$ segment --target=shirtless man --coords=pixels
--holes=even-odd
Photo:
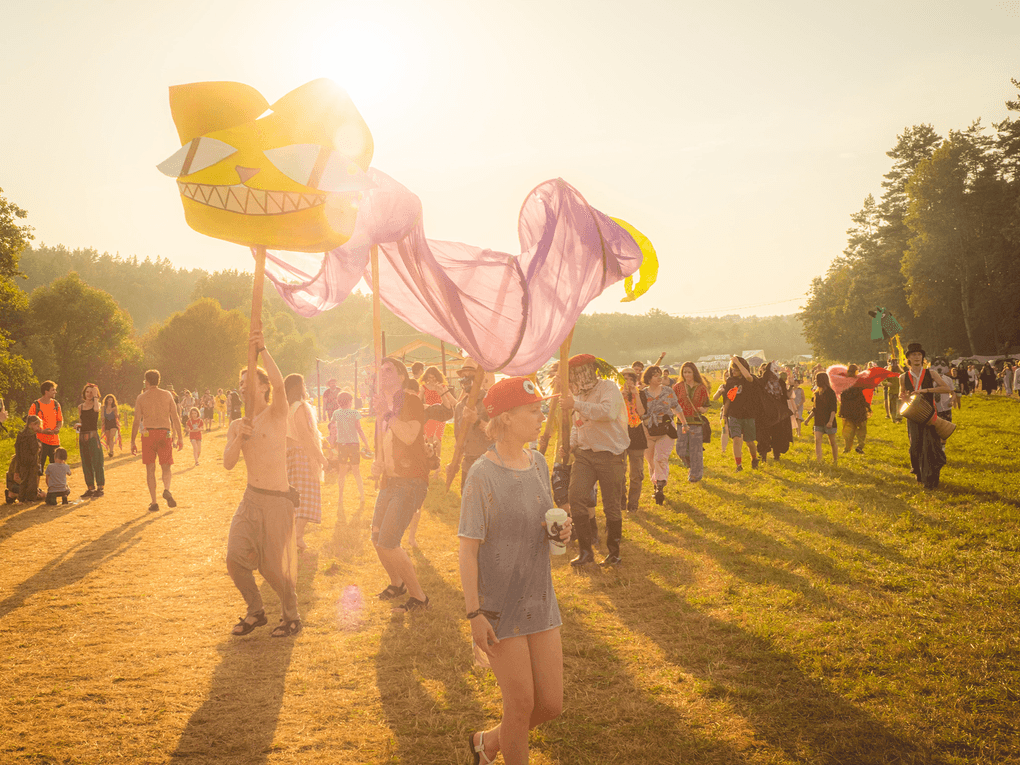
[[[297,608],[297,555],[294,528],[297,497],[289,486],[286,464],[286,446],[288,406],[281,373],[265,347],[261,329],[252,331],[249,341],[262,356],[265,369],[257,368],[254,415],[230,422],[222,464],[228,470],[233,469],[243,453],[249,482],[230,525],[227,550],[227,571],[247,603],[247,614],[235,625],[232,635],[245,635],[268,622],[253,571],[257,568],[280,598],[283,613],[279,624],[271,634],[274,638],[298,635],[302,627]],[[239,390],[244,397],[247,383],[247,370],[241,370]]]
[[[158,454],[162,471],[163,497],[170,508],[176,507],[176,502],[170,491],[174,439],[171,432],[172,427],[178,451],[184,447],[181,422],[173,395],[168,391],[159,388],[160,374],[158,370],[152,369],[145,372],[144,376],[146,387],[135,401],[135,413],[131,437],[131,454],[137,454],[136,438],[140,424],[144,422],[142,433],[142,461],[146,468],[147,482],[151,500],[148,510],[154,512],[159,510],[156,495],[155,461]]]

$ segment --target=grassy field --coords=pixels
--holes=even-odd
[[[675,463],[665,506],[655,507],[647,485],[639,513],[625,518],[621,568],[575,575],[562,555],[553,565],[564,626],[565,706],[563,716],[532,734],[532,763],[1020,763],[1020,484],[1016,474],[1020,402],[972,397],[963,402],[940,491],[924,492],[909,473],[905,430],[875,411],[865,455],[847,454],[836,468],[815,463],[808,429],[782,462],[737,474],[716,437],[706,451],[706,479],[693,487]],[[362,512],[349,481],[344,523],[337,522],[335,485],[325,488],[324,524],[310,527],[310,551],[301,557],[299,594],[306,630],[295,640],[270,639],[268,626],[240,639],[227,634],[245,607],[224,570],[228,524],[243,488],[244,472],[222,470],[223,430],[208,438],[200,467],[184,451],[173,474],[177,509],[148,514],[143,467],[128,455],[108,461],[107,497],[65,507],[5,506],[0,520],[0,763],[469,763],[466,735],[497,720],[501,703],[494,677],[473,665],[457,570],[458,495],[433,482],[413,555],[434,607],[422,617],[394,619],[375,595],[386,583],[367,536],[373,489]],[[263,585],[271,625],[280,615],[277,598]],[[77,470],[71,488],[84,489]]]

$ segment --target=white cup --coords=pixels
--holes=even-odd
[[[554,555],[564,554],[566,551],[566,543],[559,539],[559,534],[562,529],[565,522],[569,516],[567,512],[561,508],[556,507],[548,509],[545,515],[546,527],[548,534],[555,536],[555,539],[550,538],[549,543],[550,553]]]

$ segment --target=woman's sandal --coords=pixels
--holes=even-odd
[[[281,618],[280,624],[271,632],[271,637],[278,638],[289,637],[297,635],[302,630],[302,624],[300,619],[293,620],[284,622]]]
[[[392,584],[390,584],[381,592],[377,595],[379,600],[387,600],[394,599],[403,595],[406,594],[406,585],[403,584],[398,587]]]
[[[257,619],[253,624],[245,620],[249,617],[242,617],[233,629],[231,634],[237,636],[243,636],[248,634],[256,628],[265,625],[268,623],[264,610],[252,615]],[[240,626],[240,631],[237,630]]]
[[[469,734],[469,751],[471,751],[473,758],[473,765],[488,765],[493,762],[485,753],[484,736],[484,731],[477,732],[479,737],[477,746],[474,742],[475,733]]]

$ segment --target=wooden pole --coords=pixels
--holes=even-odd
[[[386,350],[386,335],[385,331],[380,330],[381,344],[381,352],[383,358],[387,355]],[[381,315],[380,317],[380,323],[381,321]]]
[[[321,379],[320,360],[316,358],[316,372],[317,404],[319,421],[321,422],[323,418],[322,393],[321,388]]]
[[[559,447],[561,464],[567,465],[570,461],[570,449],[571,415],[573,411],[561,406],[560,442]],[[569,390],[569,361],[573,330],[572,329],[562,344],[560,350],[560,359],[558,373],[560,392],[561,396]]]
[[[259,246],[254,248],[255,267],[250,322],[250,331],[261,330],[261,313],[262,307],[266,251],[265,247]],[[258,363],[258,354],[255,348],[249,344],[246,378],[245,407],[245,416],[250,419],[254,417],[255,405],[257,390],[256,370]]]
[[[447,468],[446,479],[446,487],[448,491],[459,469],[469,428],[463,426],[457,437],[455,452],[450,463]],[[474,375],[472,388],[465,403],[465,408],[477,409],[476,404],[486,372],[478,365]],[[475,427],[474,422],[471,427]]]
[[[370,251],[373,303],[373,329],[376,383],[376,395],[381,394],[381,366],[384,353],[384,334],[381,328],[381,304],[379,292],[379,272],[378,245],[373,245]],[[377,458],[381,458],[380,450],[382,433],[379,418],[379,413],[373,410],[375,417],[375,442]]]
[[[440,343],[442,372],[444,377],[447,381],[448,386],[449,384],[447,370],[447,366],[445,350],[445,344],[443,340]]]

